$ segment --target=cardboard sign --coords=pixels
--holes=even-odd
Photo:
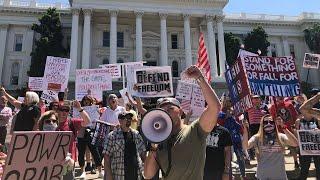
[[[105,122],[101,121],[97,121],[95,125],[95,128],[91,143],[97,147],[103,147],[104,145],[105,137],[111,132],[112,128],[113,127],[109,125]]]
[[[106,69],[109,74],[110,74],[112,78],[121,78],[121,65],[119,64],[102,64],[104,65],[99,65],[101,68]]]
[[[283,97],[291,97],[299,95],[301,91],[298,73],[297,72],[294,58],[290,56],[282,57],[277,57],[247,56],[243,58],[243,62],[246,74],[249,84],[251,90],[251,94],[268,96]]]
[[[143,63],[141,62],[130,62],[132,63],[128,63],[125,65],[126,73],[127,83],[127,87],[126,87],[128,92],[133,93],[134,81],[134,75],[135,77],[134,70],[137,68],[141,68],[143,67]]]
[[[251,97],[249,88],[243,65],[240,58],[238,58],[238,59],[235,63],[231,68],[226,70],[225,75],[226,80],[228,87],[229,93],[234,110],[236,115],[238,115],[244,112],[252,107]]]
[[[7,180],[44,179],[62,179],[63,166],[64,160],[69,149],[69,145],[72,139],[72,132],[70,131],[51,132],[35,131],[19,132],[15,131],[12,137],[10,146],[3,175],[1,180]]]
[[[192,95],[193,84],[186,82],[182,81],[178,81],[178,85],[176,91],[176,98],[179,99],[190,100]]]
[[[29,77],[28,84],[28,88],[32,91],[43,91],[43,77]]]
[[[169,66],[165,66],[161,67],[157,67],[139,68],[134,70],[135,73],[134,90],[132,94],[139,97],[163,97],[172,96],[173,94],[172,74],[171,67]]]
[[[319,156],[320,154],[320,130],[298,130],[298,138],[300,151],[301,155],[312,155]]]
[[[195,117],[200,117],[203,112],[205,108],[205,100],[201,90],[200,86],[195,84],[196,85],[193,85],[192,95],[191,102],[192,116]]]
[[[317,54],[305,53],[303,64],[304,69],[305,68],[314,69],[319,69],[320,54]]]
[[[42,90],[50,90],[64,92],[64,91],[67,87],[68,83],[71,60],[71,59],[57,57],[47,56],[46,64],[44,73]]]
[[[84,106],[82,107],[86,112],[89,116],[91,120],[91,124],[87,126],[90,126],[96,121],[100,119],[99,108],[99,106],[98,105],[94,105],[92,106]],[[81,117],[80,113],[76,110],[73,110],[73,117],[76,118],[81,118]]]
[[[49,103],[50,103],[54,101],[58,101],[59,100],[58,97],[58,92],[53,91],[49,90],[44,90],[42,93],[41,98],[42,100],[46,100],[48,104]]]
[[[98,99],[98,100],[102,100],[102,93],[103,91],[112,90],[112,78],[110,74],[109,73],[108,69],[77,69],[76,72],[76,80],[75,95],[77,100],[81,101],[84,95],[88,94],[88,90],[92,91],[91,92],[91,95]]]

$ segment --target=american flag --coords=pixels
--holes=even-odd
[[[211,80],[210,71],[210,65],[209,63],[207,50],[204,41],[204,37],[202,32],[200,35],[199,42],[198,57],[198,61],[196,65],[198,67],[203,70],[204,68],[206,77],[210,83]]]

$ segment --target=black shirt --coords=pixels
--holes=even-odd
[[[36,105],[31,105],[21,104],[21,109],[16,116],[16,119],[13,131],[32,131],[36,121],[38,120],[41,114],[40,108]]]
[[[137,152],[136,145],[133,136],[133,135],[130,131],[128,132],[123,132],[124,137],[125,141],[124,161],[125,179],[126,180],[137,180],[138,178],[138,167]]]
[[[219,125],[215,127],[207,137],[206,144],[207,144],[206,151],[205,171],[222,171],[224,170],[225,162],[224,148],[228,146],[232,146],[232,142],[230,133],[227,129]]]

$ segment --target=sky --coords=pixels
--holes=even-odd
[[[284,15],[295,16],[299,15],[303,12],[313,12],[320,13],[320,0],[229,0],[229,2],[225,8],[224,7],[224,12],[227,13],[238,13],[242,12],[254,14],[263,14]],[[66,0],[37,0],[40,2],[44,2],[48,3],[57,2],[67,3],[70,1]]]

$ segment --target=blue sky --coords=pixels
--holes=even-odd
[[[242,12],[249,13],[259,13],[280,15],[298,15],[303,12],[315,12],[320,13],[320,0],[229,0],[229,2],[225,8],[224,11],[227,13],[238,13]],[[37,0],[40,2],[58,2],[67,3],[70,1],[66,0]]]

